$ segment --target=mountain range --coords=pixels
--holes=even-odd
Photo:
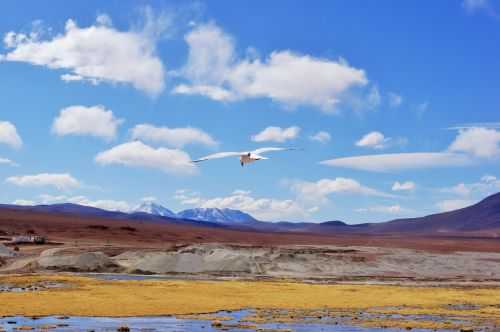
[[[129,213],[108,211],[96,208],[67,203],[63,204],[28,206],[0,205],[0,210],[4,208],[34,212],[53,213],[134,221],[133,220],[157,223],[166,223],[234,229],[249,229],[258,231],[275,232],[312,233],[325,235],[336,233],[380,234],[402,233],[407,234],[421,234],[452,235],[465,233],[492,236],[500,236],[500,192],[488,197],[476,204],[462,209],[415,218],[400,219],[378,223],[369,223],[352,225],[341,221],[329,221],[321,223],[299,222],[268,222],[260,221],[248,214],[239,210],[210,208],[199,208],[189,209],[176,213],[154,202],[145,202]]]
[[[151,201],[147,201],[142,203],[131,212],[132,215],[139,215],[143,213],[156,216],[174,219],[201,221],[229,225],[248,225],[259,221],[249,214],[241,211],[227,208],[222,209],[216,208],[199,208],[187,209],[176,213],[161,205]]]

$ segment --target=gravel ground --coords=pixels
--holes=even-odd
[[[175,250],[155,251],[140,250],[128,251],[115,256],[109,256],[102,252],[88,252],[68,254],[61,250],[49,249],[32,258],[11,258],[8,266],[3,268],[3,272],[12,272],[21,271],[28,266],[32,272],[57,271],[115,273],[207,275],[218,276],[231,276],[248,278],[257,277],[279,277],[303,279],[348,278],[354,279],[364,277],[437,280],[441,279],[470,281],[495,281],[500,275],[500,253],[471,252],[437,253],[407,249],[377,248],[379,247],[293,246],[265,247],[255,246],[241,246],[217,244],[205,244],[182,247]]]

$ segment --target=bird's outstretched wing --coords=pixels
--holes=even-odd
[[[293,150],[297,150],[297,148],[293,148],[275,147],[267,147],[263,148],[260,148],[253,151],[251,152],[254,154],[258,155],[264,153],[276,151],[284,151]]]
[[[245,153],[243,152],[221,152],[209,155],[208,155],[199,159],[191,161],[194,163],[200,162],[208,160],[215,159],[230,157],[236,156],[240,156]]]

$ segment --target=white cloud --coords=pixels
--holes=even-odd
[[[360,140],[356,142],[356,146],[368,148],[381,149],[388,148],[394,146],[403,146],[407,144],[408,140],[403,137],[393,138],[389,137],[385,137],[382,133],[377,131],[373,131],[363,136]]]
[[[369,171],[384,172],[435,167],[453,167],[471,165],[474,161],[466,155],[462,154],[447,152],[418,152],[416,153],[400,153],[388,154],[368,155],[333,159],[320,162],[323,165]]]
[[[491,158],[500,156],[500,131],[490,128],[481,128],[460,129],[458,135],[452,143],[449,148],[450,151],[459,152],[464,152],[480,158]]]
[[[389,102],[389,106],[393,108],[396,108],[400,106],[403,102],[403,97],[395,93],[391,92],[388,93]]]
[[[487,183],[496,183],[500,180],[496,177],[492,175],[485,175],[481,177],[481,181]]]
[[[242,58],[237,58],[233,39],[212,23],[197,26],[185,36],[189,49],[188,61],[181,73],[190,82],[176,87],[172,92],[183,94],[200,94],[216,100],[234,100],[250,98],[269,98],[288,106],[307,105],[315,106],[326,112],[334,111],[336,106],[341,103],[344,95],[353,88],[367,85],[368,81],[363,70],[352,67],[342,59],[338,60],[322,59],[306,55],[298,54],[288,50],[272,52],[266,59],[262,60],[253,55]]]
[[[324,165],[362,170],[384,172],[401,170],[418,169],[434,167],[454,167],[471,165],[481,161],[480,158],[496,158],[500,157],[500,132],[494,128],[468,127],[458,127],[459,131],[458,135],[445,152],[425,152],[366,155],[332,159],[319,162]],[[380,132],[372,132],[361,139],[355,145],[379,148],[385,147],[394,143],[402,145],[406,143],[406,138],[401,138],[393,139],[384,137]]]
[[[461,199],[453,199],[451,200],[445,200],[441,201],[436,204],[437,208],[442,212],[446,212],[463,208],[471,205],[475,202],[471,200]]]
[[[230,91],[223,88],[217,86],[205,85],[194,85],[179,84],[171,91],[175,94],[194,95],[199,95],[207,97],[216,101],[231,101],[236,99],[235,95]]]
[[[395,181],[392,187],[393,192],[394,191],[409,191],[414,190],[416,186],[414,182],[410,181],[403,182]]]
[[[22,205],[33,205],[48,204],[69,203],[98,208],[111,211],[115,211],[128,212],[131,210],[131,206],[125,201],[113,200],[106,199],[100,200],[92,200],[84,196],[73,196],[59,195],[41,194],[38,200],[35,201],[31,200],[26,200],[22,199],[14,201],[13,204]]]
[[[257,142],[262,142],[271,141],[280,143],[284,143],[288,140],[292,140],[298,137],[301,129],[299,127],[295,126],[284,128],[273,126],[271,126],[266,128],[256,135],[252,136],[252,141]]]
[[[22,199],[18,199],[16,200],[11,203],[15,205],[28,206],[32,206],[37,204],[34,202],[35,201]]]
[[[363,136],[360,140],[356,142],[356,146],[361,147],[366,147],[378,149],[382,149],[385,148],[387,143],[390,139],[385,137],[383,134],[377,131],[373,131]]]
[[[448,192],[464,196],[466,196],[470,195],[471,191],[471,188],[465,184],[464,183],[460,183],[450,188],[447,188],[442,191],[447,192]]]
[[[13,161],[9,159],[0,157],[0,164],[4,164],[14,166],[18,166],[16,165],[18,164]]]
[[[349,178],[345,178],[337,177],[339,178],[331,179],[326,178],[313,182],[303,181],[297,180],[290,183],[291,190],[296,193],[301,200],[305,201],[326,202],[329,195],[334,193],[355,194],[382,197],[392,197],[392,195],[388,194],[366,186],[361,185],[358,181]]]
[[[213,147],[218,145],[217,141],[207,133],[200,129],[190,127],[180,128],[157,127],[150,124],[138,124],[131,131],[133,139],[138,139],[155,143],[165,144],[174,147],[181,148],[189,144],[199,144]]]
[[[65,190],[80,187],[81,183],[71,175],[67,173],[43,173],[34,175],[15,176],[7,177],[6,182],[19,186],[27,187],[31,187],[52,186],[56,188],[61,190]]]
[[[181,202],[181,204],[188,205],[197,205],[201,204],[201,197],[199,193],[198,192],[194,192],[188,189],[179,189],[175,191],[174,199]]]
[[[88,107],[79,105],[73,105],[65,108],[61,110],[59,116],[55,118],[52,127],[52,132],[57,135],[61,136],[68,135],[88,135],[103,138],[107,140],[110,140],[116,137],[119,126],[124,120],[116,118],[111,110],[106,110],[104,106],[100,105]]]
[[[406,208],[399,206],[401,205],[395,204],[397,205],[390,205],[386,206],[384,205],[374,206],[366,208],[361,208],[356,210],[357,212],[366,213],[373,213],[390,214],[397,215],[406,214],[414,212],[413,210]]]
[[[377,86],[373,86],[370,90],[367,96],[367,100],[366,100],[368,108],[370,109],[374,109],[380,105],[382,101],[382,98],[380,94],[379,90]]]
[[[188,205],[192,205],[204,208],[229,208],[243,211],[250,214],[259,220],[268,221],[280,221],[292,219],[296,220],[300,220],[308,216],[308,212],[304,207],[294,200],[282,200],[271,198],[259,198],[251,196],[250,192],[242,191],[238,191],[227,196],[210,198],[205,198],[195,195],[189,195],[186,197],[175,197],[183,204]]]
[[[446,128],[446,129],[453,130],[460,130],[465,129],[480,128],[499,129],[500,129],[500,122],[481,122],[479,123],[469,123],[461,124],[459,125]]]
[[[148,196],[144,197],[140,200],[143,202],[154,202],[158,201],[157,197],[153,196]]]
[[[489,0],[463,0],[462,5],[462,6],[467,12],[472,13],[483,10],[489,11],[491,9],[490,5]]]
[[[191,159],[187,153],[181,150],[175,149],[159,148],[155,149],[139,141],[134,141],[121,144],[100,153],[94,158],[97,163],[102,165],[117,164],[134,167],[143,167],[159,169],[167,173],[176,174],[192,174],[196,173],[196,169],[191,162]]]
[[[106,210],[113,211],[129,212],[131,209],[130,205],[125,201],[107,200],[109,199],[99,200],[91,200],[84,196],[77,196],[73,197],[69,197],[66,201],[70,203],[98,208]]]
[[[237,190],[234,190],[232,194],[237,195],[250,195],[252,192],[249,190],[235,189]]]
[[[320,131],[315,134],[310,136],[309,139],[312,141],[314,141],[322,143],[326,143],[330,141],[331,140],[331,136],[328,132],[324,131]]]
[[[416,106],[416,112],[418,116],[422,116],[428,111],[429,107],[429,103],[428,102],[424,102],[419,104]]]
[[[35,33],[28,34],[9,32],[4,36],[4,45],[11,50],[2,56],[4,61],[24,62],[53,69],[62,69],[67,71],[61,78],[66,81],[89,81],[96,85],[102,82],[113,83],[131,84],[134,88],[155,96],[165,88],[164,67],[161,60],[156,54],[156,36],[151,34],[148,27],[157,23],[152,21],[153,17],[149,17],[142,30],[120,31],[113,27],[110,20],[104,20],[101,14],[95,24],[87,27],[80,27],[71,19],[67,20],[64,33],[42,40],[40,35]]]
[[[225,81],[230,74],[232,64],[235,60],[234,42],[231,37],[223,32],[219,27],[214,24],[206,24],[197,26],[185,36],[185,40],[189,47],[189,51],[187,63],[183,69],[183,75],[196,83],[195,85],[205,82],[209,85],[219,86]]]
[[[0,121],[0,143],[3,143],[8,145],[16,149],[22,147],[23,142],[22,141],[21,137],[18,135],[16,127],[11,123],[7,121]]]
[[[465,196],[470,196],[474,194],[481,194],[482,196],[492,194],[498,192],[500,189],[500,179],[498,179],[494,176],[490,175],[485,175],[478,181],[474,183],[469,183],[467,184],[463,182],[449,188],[445,188],[441,189],[442,192],[447,193],[451,193],[456,195]]]

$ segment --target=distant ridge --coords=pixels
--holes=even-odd
[[[453,211],[435,214],[417,218],[400,219],[379,223],[369,223],[350,225],[342,221],[334,220],[321,223],[299,222],[265,222],[257,220],[251,215],[238,210],[229,209],[203,208],[187,209],[176,214],[170,210],[158,204],[152,203],[143,204],[134,211],[130,213],[109,211],[97,208],[68,203],[48,205],[24,206],[0,204],[0,210],[5,209],[46,213],[53,213],[133,221],[147,221],[157,223],[165,223],[224,228],[247,229],[268,232],[317,233],[326,235],[335,233],[376,234],[418,234],[451,235],[463,233],[493,236],[500,236],[500,192],[488,197],[474,205]]]
[[[424,217],[416,218],[399,219],[379,224],[370,224],[371,230],[377,232],[408,232],[431,233],[468,232],[500,229],[500,193],[496,193],[471,206],[452,211],[429,215]]]

